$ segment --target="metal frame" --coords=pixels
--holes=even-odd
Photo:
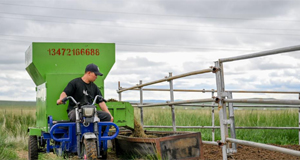
[[[48,116],[49,122],[48,122],[50,129],[49,133],[44,132],[43,135],[43,139],[47,141],[46,153],[47,152],[48,153],[53,149],[58,148],[62,148],[66,151],[71,153],[75,153],[78,152],[78,148],[79,142],[77,143],[73,141],[78,136],[74,130],[76,130],[76,123],[74,122],[68,122],[58,123],[54,124],[53,121],[54,123],[52,116]],[[105,152],[107,149],[107,140],[111,140],[117,137],[119,132],[119,127],[115,124],[111,122],[98,122],[96,125],[101,132],[102,127],[106,127],[105,132],[104,130],[103,135],[99,134],[97,138],[98,138],[97,142],[103,142],[98,144],[97,148],[102,147]],[[91,131],[95,129],[93,125],[90,125],[86,127],[82,125],[81,127],[84,132],[82,133],[91,133],[88,131]],[[115,126],[116,130],[114,134],[109,136],[108,134],[110,126]],[[53,140],[57,142],[62,142],[59,144],[51,144],[49,140]],[[79,135],[80,139],[82,138],[82,135]],[[61,137],[56,137],[58,135]],[[62,134],[63,136],[60,135]],[[80,148],[79,151],[80,153]]]
[[[236,147],[236,143],[267,149],[297,156],[300,156],[300,152],[264,144],[241,140],[236,139],[235,129],[299,129],[299,145],[300,143],[300,100],[287,100],[288,99],[281,100],[277,99],[273,100],[267,99],[233,99],[232,93],[265,93],[288,94],[298,94],[300,99],[300,92],[280,91],[226,91],[225,89],[224,74],[223,63],[228,62],[252,58],[283,53],[287,52],[298,51],[300,50],[300,45],[294,46],[277,49],[239,56],[220,59],[215,62],[215,66],[208,69],[201,70],[190,72],[175,76],[172,76],[172,73],[169,73],[169,76],[162,79],[142,84],[140,80],[140,84],[129,88],[122,88],[119,81],[117,93],[119,94],[119,99],[121,102],[121,93],[130,90],[140,90],[140,104],[132,105],[141,109],[141,119],[142,125],[146,128],[173,128],[173,131],[176,131],[176,128],[203,128],[212,129],[213,142],[203,141],[203,143],[221,146],[222,150],[223,159],[226,160],[228,155],[237,152]],[[248,103],[271,104],[284,104],[280,106],[276,105],[250,105],[253,107],[274,107],[299,108],[299,127],[237,127],[235,126],[233,103]],[[210,126],[176,126],[174,108],[175,106],[212,107],[212,123],[214,120],[214,107],[218,106],[219,114],[220,126],[214,126],[214,123]],[[208,73],[210,72],[215,73],[216,77],[217,90],[199,90],[177,89],[173,89],[173,80],[193,75]],[[170,106],[172,114],[172,126],[145,126],[143,123],[143,107],[167,106]],[[163,103],[147,104],[143,102],[143,91],[170,91],[170,101]],[[204,99],[199,99],[180,101],[174,102],[174,91],[185,92],[212,92],[212,98]],[[169,81],[170,89],[145,89],[143,87],[162,82]],[[221,133],[221,140],[217,142],[214,141],[214,129],[220,129]],[[200,103],[202,102],[213,102],[212,105],[186,105],[189,103]],[[243,105],[235,106],[234,107],[251,107],[249,106]],[[231,139],[228,135],[228,127],[231,132]],[[227,142],[232,142],[232,148],[230,148]],[[229,114],[229,120],[227,117],[227,107]],[[215,92],[217,92],[217,97],[213,97]],[[217,102],[217,105],[213,104]],[[228,108],[226,105],[228,102]]]

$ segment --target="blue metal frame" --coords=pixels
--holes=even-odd
[[[75,153],[77,152],[76,133],[76,123],[74,122],[69,122],[53,124],[53,120],[51,115],[48,118],[48,125],[50,129],[49,133],[43,133],[42,136],[43,139],[47,140],[47,147],[46,149],[47,153],[54,149],[56,149],[61,148],[63,152],[68,152]],[[101,133],[102,127],[106,126],[106,128],[103,134],[98,135],[99,143],[100,148],[103,148],[105,152],[107,149],[107,140],[111,140],[115,138],[116,138],[119,133],[119,129],[117,125],[115,123],[109,122],[98,122],[98,130]],[[91,132],[93,133],[94,129],[92,124],[86,127],[81,124],[80,123],[81,133],[81,138],[84,133]],[[109,128],[110,126],[114,126],[116,128],[116,132],[112,136],[108,136]],[[58,143],[50,145],[50,141],[51,139]]]

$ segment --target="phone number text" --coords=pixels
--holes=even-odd
[[[84,56],[82,55],[89,56],[99,56],[100,54],[99,49],[75,49],[65,48],[61,48],[55,49],[54,48],[46,50],[48,51],[49,55],[53,56],[57,55],[60,56]]]

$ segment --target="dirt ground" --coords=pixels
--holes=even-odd
[[[246,146],[242,145],[238,145],[237,149],[237,153],[236,153],[228,158],[228,159],[241,160],[249,159],[262,160],[289,160],[300,159],[300,157],[297,157],[277,152],[267,150],[263,149]],[[204,157],[206,160],[215,159],[222,159],[222,151],[220,147],[211,145],[205,145],[203,146],[204,152]],[[282,146],[279,146],[286,148],[300,151],[300,146],[298,145],[286,145]],[[278,146],[280,145],[275,145]]]
[[[258,160],[293,160],[300,159],[300,157],[297,157],[277,152],[267,150],[263,149],[246,146],[242,145],[238,145],[238,152],[228,158],[228,159],[233,160],[244,160],[249,159],[249,160],[253,159]],[[209,145],[205,145],[203,146],[204,152],[204,156],[205,160],[209,160],[222,159],[222,149],[217,146]],[[300,145],[285,145],[283,146],[279,146],[286,148],[300,151]],[[18,154],[20,159],[27,159],[27,151],[19,151]],[[119,159],[121,158],[117,158],[114,152],[110,152],[108,155],[108,159]],[[55,155],[51,153],[49,153],[49,159],[55,159]],[[70,159],[78,159],[74,157]],[[280,145],[275,145],[278,146]]]

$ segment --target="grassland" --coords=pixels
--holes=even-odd
[[[27,150],[27,142],[28,135],[27,130],[29,126],[34,126],[35,124],[35,111],[32,107],[32,109],[28,108],[26,110],[18,108],[6,108],[4,107],[0,109],[0,128],[1,126],[0,133],[0,159],[19,159],[17,155],[17,151],[26,150]]]
[[[35,126],[35,108],[31,105],[24,106],[20,105],[14,105],[8,106],[0,105],[0,159],[19,159],[17,153],[19,151],[27,151],[27,139],[28,137],[27,128],[31,126]],[[287,109],[283,110],[235,110],[235,121],[236,126],[254,126],[293,127],[298,127],[298,110],[292,109]],[[247,129],[237,129],[236,134],[238,139],[242,139],[271,144],[298,144],[298,130],[270,130],[266,129],[262,130]],[[211,126],[211,120],[212,118],[210,109],[191,109],[187,110],[183,109],[176,109],[176,125],[181,126]],[[153,125],[172,126],[172,118],[170,108],[161,109],[163,108],[144,108],[144,125]],[[178,131],[186,130],[191,131],[200,131],[202,134],[202,139],[208,141],[212,140],[212,136],[211,129],[178,129]],[[215,125],[219,127],[219,121],[218,112],[216,109],[215,114]],[[220,140],[220,133],[219,129],[215,129],[216,140]],[[135,108],[135,116],[139,121],[140,115],[139,110]],[[160,130],[158,129],[151,129],[154,130]],[[168,130],[166,129],[159,129],[162,130]],[[147,130],[151,130],[148,127]],[[47,157],[42,159],[48,159]]]
[[[251,126],[255,127],[259,126],[266,127],[298,127],[298,110],[294,109],[286,109],[282,110],[235,110],[235,126]],[[236,129],[236,138],[241,139],[264,143],[273,144],[298,144],[298,130],[281,130],[259,129],[261,130],[253,129]],[[210,109],[196,109],[192,110],[179,109],[175,110],[176,120],[176,126],[212,126],[212,115]],[[152,108],[144,108],[144,125],[153,125],[168,126],[172,126],[172,117],[170,109]],[[179,131],[200,131],[202,135],[202,139],[208,141],[212,141],[212,129],[176,129]],[[219,126],[219,115],[218,110],[215,110],[215,126]],[[220,140],[220,130],[215,128],[215,140]],[[135,116],[140,120],[140,112],[137,108],[135,111]],[[153,129],[147,128],[147,130],[172,130],[170,129]]]

